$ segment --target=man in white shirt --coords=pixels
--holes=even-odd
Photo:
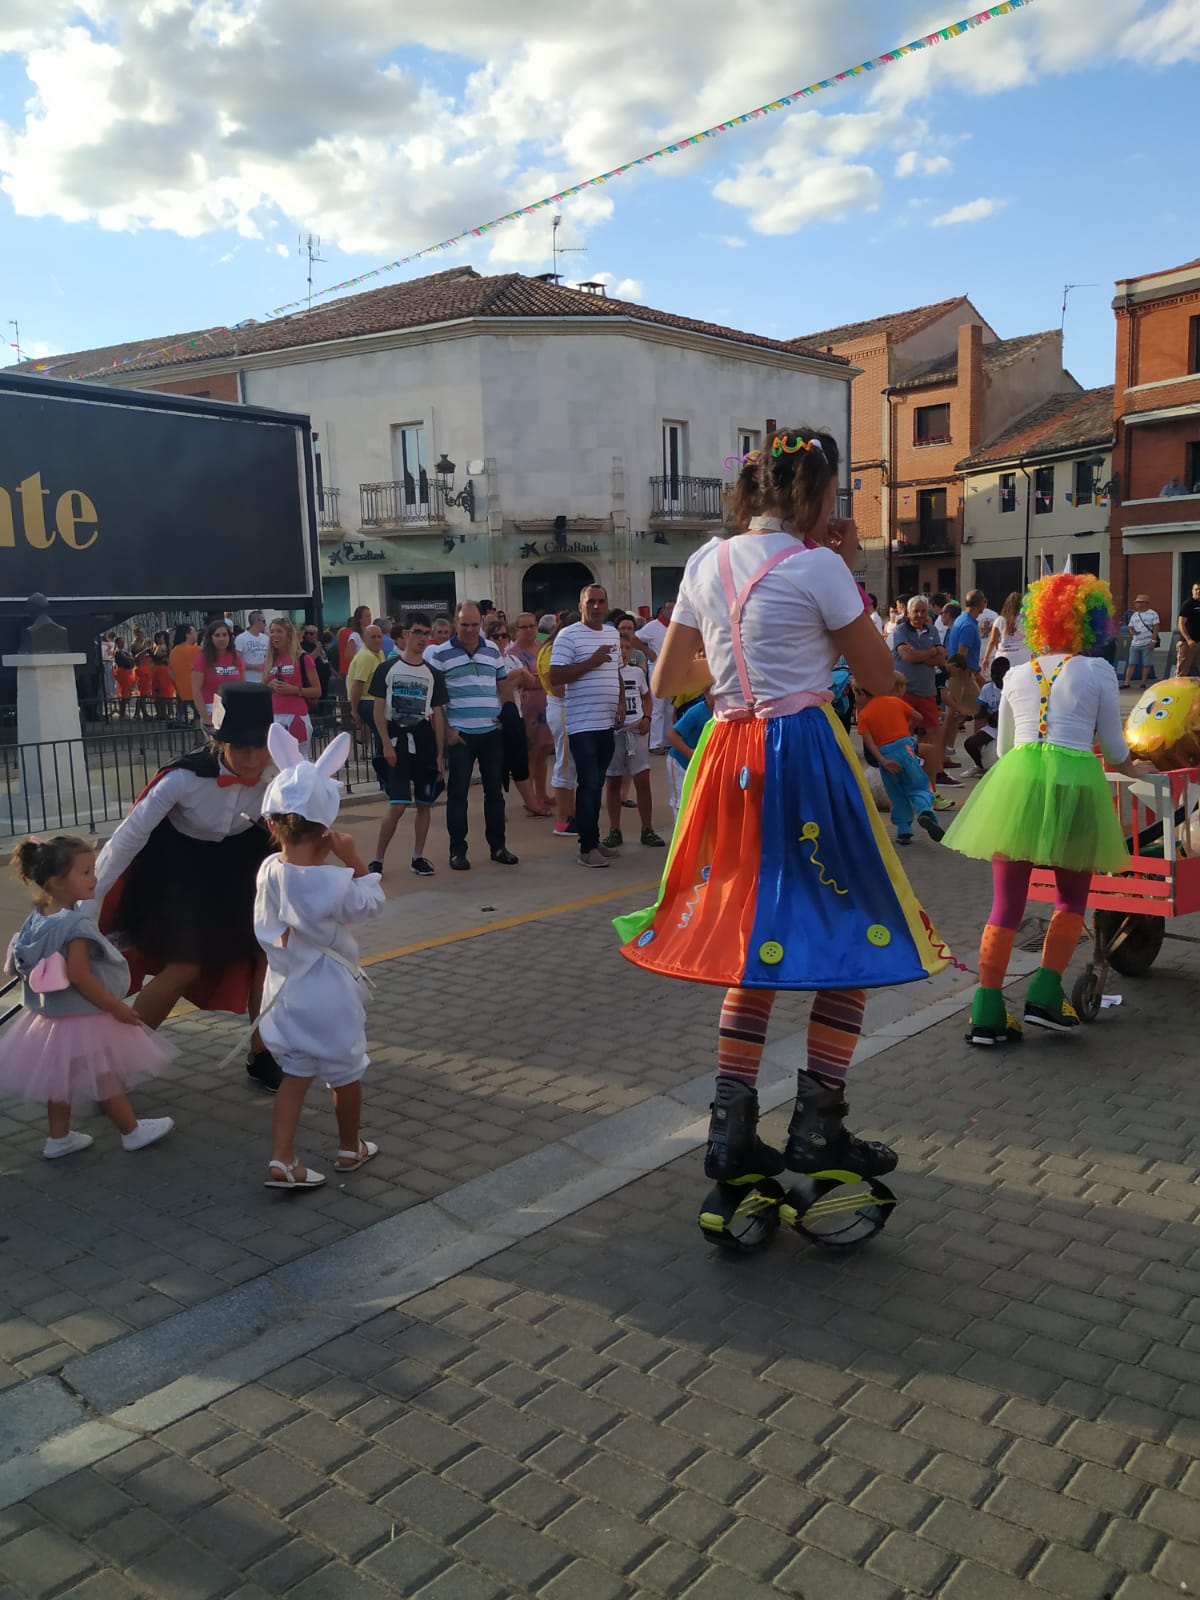
[[[1130,613],[1128,620],[1130,647],[1123,687],[1132,687],[1136,673],[1139,684],[1145,684],[1154,667],[1153,656],[1159,642],[1160,616],[1150,605],[1150,598],[1146,593],[1136,595],[1134,608]]]
[[[234,642],[234,648],[242,663],[245,682],[262,682],[264,667],[269,645],[264,614],[260,610],[249,613],[247,629],[238,634]]]
[[[877,598],[874,594],[870,594],[869,597],[871,603],[870,620],[878,633],[883,635],[885,630],[884,622],[878,610],[878,603]]]
[[[658,615],[638,630],[637,637],[645,647],[651,673],[658,654],[661,650],[674,608],[674,601],[668,601],[662,607]],[[650,751],[660,751],[666,748],[666,732],[673,718],[673,708],[669,700],[654,697],[650,735]]]
[[[616,851],[601,844],[599,825],[605,778],[614,755],[614,729],[624,724],[625,715],[620,668],[620,640],[616,629],[605,621],[609,609],[607,592],[599,585],[587,585],[580,594],[581,621],[559,631],[552,645],[549,680],[552,687],[565,687],[565,714],[568,742],[576,770],[576,818],[581,866],[606,868]]]

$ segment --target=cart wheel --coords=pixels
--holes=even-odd
[[[1156,916],[1137,914],[1125,916],[1120,913],[1100,911],[1095,914],[1096,937],[1099,947],[1104,949],[1112,966],[1124,976],[1139,976],[1148,971],[1159,954],[1165,933],[1165,919]]]
[[[1071,1003],[1081,1020],[1089,1023],[1095,1020],[1101,1010],[1101,986],[1099,977],[1094,968],[1090,966],[1075,982],[1071,995]]]

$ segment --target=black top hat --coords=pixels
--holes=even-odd
[[[268,731],[273,721],[273,698],[271,689],[266,684],[235,682],[223,687],[214,699],[213,708],[214,737],[217,743],[241,747],[261,747],[266,745]]]

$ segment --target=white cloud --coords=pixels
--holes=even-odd
[[[898,158],[895,168],[895,177],[902,178],[919,175],[934,176],[953,170],[953,163],[945,155],[923,156],[917,150],[908,150]]]
[[[981,197],[971,201],[957,205],[931,219],[930,226],[940,227],[981,221],[995,214],[1004,208],[1007,202],[1001,199]]]
[[[232,262],[236,254],[236,250],[229,250],[222,254],[218,259],[217,264],[222,265]]]
[[[740,235],[703,233],[698,236],[709,242],[715,243],[731,249],[742,249],[747,247],[747,241]]]
[[[286,260],[290,258],[291,251],[288,246],[281,244],[277,244],[273,247],[276,255]]]

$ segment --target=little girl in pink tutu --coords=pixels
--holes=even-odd
[[[139,1150],[162,1139],[174,1126],[172,1118],[137,1119],[125,1091],[162,1071],[177,1052],[143,1024],[125,1003],[130,971],[119,951],[101,934],[89,910],[75,910],[77,902],[91,902],[95,892],[95,851],[86,841],[65,835],[43,841],[33,836],[17,846],[12,862],[20,880],[34,890],[37,906],[10,944],[4,971],[22,979],[24,1014],[0,1039],[0,1095],[46,1105],[49,1131],[42,1155],[50,1160],[88,1148],[93,1137],[70,1128],[71,1106],[96,1100],[115,1126],[127,1151]]]

